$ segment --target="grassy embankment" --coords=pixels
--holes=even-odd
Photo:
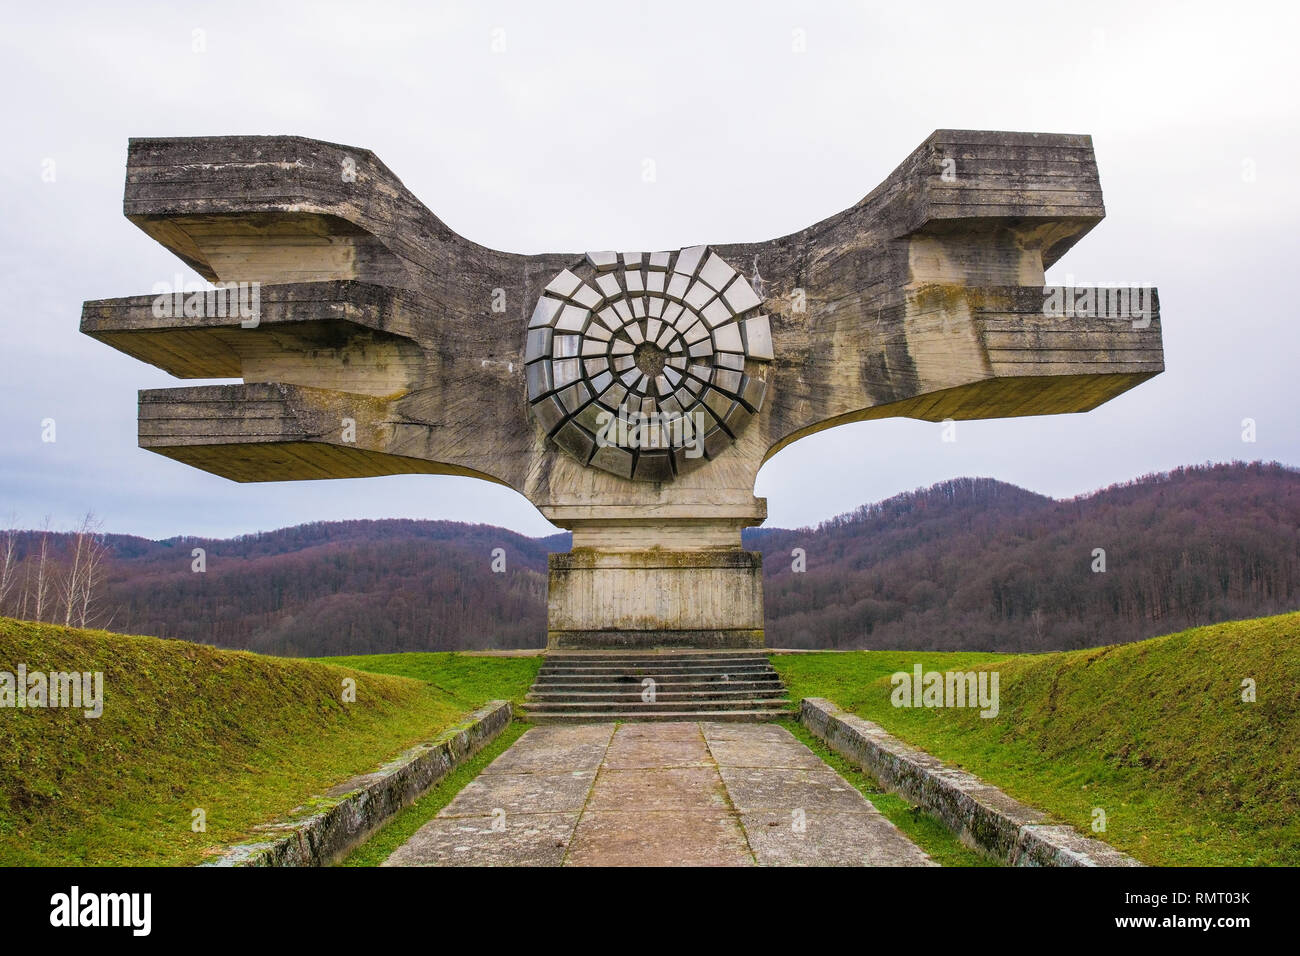
[[[1106,812],[1106,831],[1096,835],[1147,863],[1161,865],[1300,865],[1300,613],[1203,627],[1131,644],[1043,655],[942,654],[888,651],[775,656],[774,662],[794,698],[825,697],[949,763],[967,769],[1024,802],[1091,835],[1094,807]],[[918,660],[926,671],[993,669],[1000,674],[1000,714],[982,719],[974,709],[892,707],[890,674],[911,669]],[[1251,704],[1242,700],[1244,679],[1255,681],[1257,700]]]
[[[0,865],[182,865],[202,862],[216,847],[256,837],[255,825],[282,817],[312,797],[358,773],[368,772],[493,698],[521,700],[540,662],[537,658],[489,658],[452,654],[391,655],[406,658],[412,677],[380,673],[385,657],[370,658],[365,671],[339,665],[364,659],[296,660],[219,650],[202,645],[0,619],[0,671],[103,671],[103,716],[88,719],[80,709],[0,708]],[[343,703],[344,678],[356,680],[356,703]],[[206,813],[206,833],[192,830],[193,810]]]
[[[0,709],[0,864],[183,864],[201,862],[214,847],[255,836],[254,825],[283,816],[323,789],[374,767],[494,697],[521,700],[540,659],[433,654],[377,655],[309,661],[272,658],[192,644],[0,620],[0,669],[104,671],[104,713],[97,719],[60,709]],[[1046,655],[937,654],[890,652],[777,656],[775,661],[794,697],[824,696],[1087,833],[1098,806],[1108,815],[1105,839],[1150,864],[1300,864],[1300,613],[1196,629],[1129,645]],[[889,675],[919,663],[927,670],[991,668],[1000,672],[1001,708],[997,718],[983,720],[974,710],[893,708]],[[368,849],[374,855],[441,806],[491,753],[487,752],[402,815]],[[357,703],[342,703],[342,680],[357,680]],[[194,808],[206,810],[207,833],[191,831]],[[1241,701],[1245,678],[1256,681],[1257,702]]]

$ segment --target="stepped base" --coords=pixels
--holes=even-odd
[[[761,710],[729,711],[660,712],[632,710],[620,712],[593,712],[558,714],[529,712],[528,720],[537,723],[571,722],[575,723],[695,721],[728,722],[768,722],[792,716],[792,711],[787,707]]]
[[[771,721],[792,715],[785,689],[765,652],[725,650],[716,651],[682,650],[653,652],[550,652],[523,705],[528,719],[537,722],[656,721]]]

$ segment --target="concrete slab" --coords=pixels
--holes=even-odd
[[[752,768],[821,769],[826,766],[822,760],[801,743],[792,738],[788,741],[771,740],[715,739],[708,746],[713,758],[720,767]]]
[[[589,812],[610,811],[621,812],[667,810],[710,810],[722,812],[729,809],[718,769],[711,767],[675,768],[648,770],[600,770],[586,808]]]
[[[577,724],[573,725],[549,725],[530,729],[510,748],[483,770],[482,774],[553,772],[561,770],[597,770],[604,757],[614,730],[614,724]]]
[[[865,809],[857,812],[809,810],[797,815],[792,811],[758,811],[740,814],[750,848],[761,866],[933,866],[937,865],[918,847],[864,799]]]
[[[555,814],[520,814],[503,818],[504,829],[494,830],[492,817],[435,818],[427,823],[385,861],[384,866],[560,866],[580,815],[574,812]]]
[[[593,770],[552,773],[499,774],[479,777],[466,786],[456,798],[438,814],[442,817],[490,816],[494,811],[504,810],[507,815],[545,813],[576,812],[582,809],[596,775]]]
[[[720,771],[727,791],[737,810],[742,813],[757,810],[820,810],[859,811],[867,804],[863,795],[827,766],[817,770],[774,768],[735,768],[723,767]]]
[[[787,729],[777,724],[740,724],[732,722],[712,721],[703,721],[698,726],[710,744],[717,740],[750,741],[762,740],[776,742],[798,741]]]
[[[604,763],[605,769],[614,770],[685,767],[711,767],[715,763],[702,735],[697,732],[695,738],[669,739],[657,739],[653,737],[616,734],[606,753]]]
[[[566,864],[578,866],[753,866],[754,859],[734,815],[728,812],[655,811],[647,812],[603,812],[589,810],[584,813],[576,831]]]
[[[696,739],[701,737],[701,724],[693,721],[664,721],[652,723],[624,723],[619,726],[617,736],[629,738],[639,737],[660,740]]]

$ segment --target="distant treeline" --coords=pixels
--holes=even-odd
[[[1300,608],[1300,471],[1259,463],[1185,468],[1119,485],[1077,499],[1058,501],[991,479],[957,479],[861,508],[808,530],[752,529],[744,533],[746,546],[763,552],[768,644],[781,647],[1055,650],[1129,641],[1206,623]],[[113,629],[278,654],[305,655],[542,646],[545,636],[546,552],[569,547],[568,535],[533,540],[492,526],[448,522],[391,520],[316,523],[227,540],[188,538],[160,541],[108,534],[103,590],[95,605]],[[14,572],[39,554],[40,532],[18,533]],[[52,556],[73,546],[73,535],[48,535],[45,545]],[[203,572],[195,571],[194,549],[202,549]],[[0,612],[17,615],[12,593]],[[506,570],[491,570],[498,547]],[[793,571],[798,548],[805,571]]]
[[[929,648],[941,650],[1059,650],[1131,641],[1207,623],[1277,613],[1300,608],[1300,471],[1257,463],[1184,468],[1110,487],[1082,498],[1058,501],[989,479],[959,479],[858,509],[809,531],[753,530],[747,542],[764,553],[767,633],[771,646],[845,648]],[[806,549],[806,573],[791,571],[793,548]]]
[[[223,540],[186,537],[155,541],[130,536],[106,535],[110,555],[97,624],[122,632],[191,640],[224,647],[298,656],[401,651],[533,647],[545,642],[546,553],[569,548],[568,535],[537,540],[491,526],[437,521],[385,520],[321,522]],[[40,533],[19,534],[18,558],[36,561]],[[69,536],[51,534],[50,552],[58,556]],[[503,549],[504,572],[492,572],[494,549]],[[17,616],[19,608],[12,602],[0,611]]]

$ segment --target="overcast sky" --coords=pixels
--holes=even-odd
[[[1300,463],[1297,303],[1287,284],[1295,275],[1300,203],[1296,5],[1081,3],[625,3],[195,4],[10,5],[0,43],[8,147],[0,153],[0,361],[0,518],[65,529],[89,508],[115,533],[225,536],[311,521],[367,517],[447,518],[500,524],[533,535],[553,529],[518,493],[474,479],[422,476],[241,486],[136,448],[136,390],[184,383],[77,333],[82,300],[146,293],[185,267],[121,216],[128,137],[292,133],[371,149],[451,228],[484,245],[522,253],[608,248],[651,250],[776,238],[856,203],[937,127],[1092,134],[1109,216],[1049,273],[1049,281],[1152,283],[1160,288],[1167,372],[1087,415],[959,423],[956,443],[941,442],[939,425],[903,420],[848,425],[801,440],[768,462],[757,480],[773,526],[805,526],[862,504],[959,475],[993,476],[1059,498],[1184,464],[1245,458]],[[1257,441],[1242,442],[1242,419],[1257,420]],[[56,420],[56,442],[41,441],[45,418]],[[645,158],[654,159],[657,181],[642,181]]]

